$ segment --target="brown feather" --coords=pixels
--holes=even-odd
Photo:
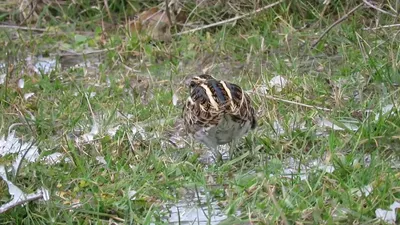
[[[193,77],[190,83],[190,95],[183,109],[183,114],[185,126],[189,133],[194,133],[200,129],[217,126],[226,115],[231,116],[232,120],[237,123],[243,124],[250,120],[252,130],[256,127],[256,122],[254,108],[252,107],[250,98],[238,85],[223,81],[216,80],[216,79],[209,75],[204,74],[199,76]]]

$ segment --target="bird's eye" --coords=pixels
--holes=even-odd
[[[194,81],[191,81],[189,85],[192,89],[193,88],[198,84]]]

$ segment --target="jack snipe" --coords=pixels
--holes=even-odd
[[[221,80],[217,80],[213,77],[209,75],[203,74],[192,78],[189,85],[190,89],[190,94],[184,106],[183,111],[184,124],[187,131],[190,134],[198,141],[204,144],[213,151],[214,155],[220,160],[222,158],[221,153],[217,150],[218,145],[223,145],[229,143],[233,143],[238,139],[245,135],[250,129],[254,129],[257,125],[256,121],[254,108],[252,107],[250,97],[237,85]]]

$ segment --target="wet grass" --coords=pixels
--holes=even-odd
[[[213,212],[212,202],[217,202],[227,216],[225,224],[295,224],[325,223],[382,224],[375,216],[375,209],[386,208],[399,198],[400,183],[398,162],[400,145],[398,104],[400,75],[399,71],[400,55],[398,31],[389,29],[372,31],[364,31],[356,16],[332,30],[314,50],[309,47],[323,26],[306,28],[295,32],[292,28],[296,23],[288,20],[273,21],[277,15],[272,12],[234,26],[226,25],[210,33],[206,30],[173,38],[172,43],[144,42],[124,35],[109,33],[108,42],[101,48],[99,32],[88,35],[33,33],[12,30],[2,31],[0,43],[7,44],[0,50],[7,77],[6,84],[0,85],[0,134],[5,135],[11,125],[23,141],[34,139],[43,157],[55,152],[61,152],[72,161],[49,165],[40,161],[25,165],[11,180],[25,192],[30,193],[43,186],[51,191],[50,201],[34,201],[22,207],[16,207],[0,215],[1,224],[84,224],[113,222],[124,224],[168,224],[167,206],[186,198],[186,192],[202,190],[206,195],[206,207]],[[259,128],[242,141],[235,158],[220,165],[204,165],[198,162],[197,152],[205,147],[192,143],[190,137],[183,137],[187,142],[181,149],[167,141],[176,131],[186,90],[183,79],[212,65],[209,72],[220,78],[241,84],[251,95],[258,112]],[[108,49],[102,53],[100,64],[63,69],[59,67],[48,74],[33,74],[24,60],[29,55],[53,55],[56,49],[80,51],[89,48]],[[332,109],[329,112],[272,99],[257,91],[276,75],[284,76],[290,83],[281,91],[271,88],[267,94],[287,100]],[[0,205],[10,200],[5,183],[0,181]],[[86,143],[82,139],[96,124],[99,129],[92,142]],[[339,130],[321,126],[320,119],[330,120],[344,129]],[[1,158],[0,163],[10,165],[12,156]],[[382,113],[382,108],[391,104],[395,105],[390,112]],[[344,127],[350,121],[359,128],[354,130]],[[174,92],[180,97],[176,107],[172,102]],[[115,135],[108,133],[108,129],[120,126]],[[333,166],[335,171],[327,171],[317,166]],[[19,88],[17,84],[22,77],[25,83],[24,88]],[[327,18],[320,23],[331,24],[334,20]],[[25,93],[34,93],[33,97],[24,100]],[[104,157],[105,163],[100,162],[95,157]],[[313,161],[318,165],[304,167]],[[371,187],[371,193],[366,193],[365,187]],[[18,33],[18,39],[9,38]],[[195,198],[187,201],[195,202],[200,200]]]

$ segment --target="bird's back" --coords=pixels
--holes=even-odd
[[[183,114],[185,126],[188,132],[194,135],[196,139],[210,147],[228,143],[235,139],[239,138],[246,134],[249,130],[256,127],[256,122],[254,108],[252,107],[250,97],[237,85],[225,81],[217,80],[208,75],[200,75],[192,79],[190,86],[191,89],[190,94],[183,109]]]

